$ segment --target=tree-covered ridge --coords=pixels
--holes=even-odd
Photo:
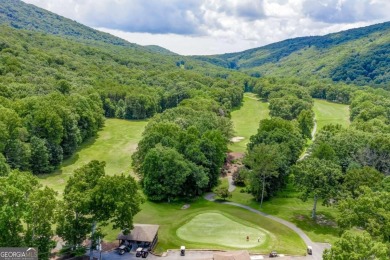
[[[37,7],[31,4],[27,4],[19,0],[2,0],[0,3],[0,24],[6,24],[15,28],[47,33],[64,36],[74,39],[99,41],[116,45],[129,46],[136,47],[136,44],[131,44],[124,40],[109,34],[98,31],[86,26],[48,11]]]
[[[70,156],[82,142],[95,135],[104,122],[103,116],[127,119],[142,119],[151,117],[158,113],[177,106],[186,99],[208,96],[218,105],[213,105],[214,111],[221,111],[228,117],[230,109],[240,104],[244,87],[250,77],[240,73],[234,73],[189,59],[177,59],[177,56],[164,55],[102,43],[93,46],[80,42],[40,33],[14,29],[2,24],[0,39],[0,107],[3,111],[0,121],[1,139],[0,151],[11,169],[31,170],[35,173],[45,173],[50,172],[61,164],[62,160]]]
[[[390,39],[390,22],[344,31],[323,36],[305,37],[291,39],[261,47],[237,53],[209,56],[198,56],[196,58],[227,68],[242,70],[248,72],[253,76],[257,76],[269,75],[286,77],[300,77],[332,80],[335,81],[341,81],[358,85],[386,86],[389,81],[388,61],[390,53],[387,50]]]

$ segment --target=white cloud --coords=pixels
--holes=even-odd
[[[254,42],[240,39],[223,38],[208,36],[190,36],[174,34],[161,34],[139,33],[132,33],[115,30],[104,28],[98,28],[99,30],[107,32],[127,40],[130,42],[135,42],[142,45],[158,45],[179,54],[188,55],[210,54],[221,53],[227,53],[241,51],[252,48],[257,47],[257,46]]]
[[[303,14],[304,14],[318,21],[322,21],[328,23],[352,23],[366,21],[371,21],[385,17],[389,18],[390,1],[386,0],[325,0],[319,1],[305,0],[303,4]]]
[[[321,35],[342,30],[390,20],[390,0],[384,0],[163,0],[23,0],[95,28],[100,28],[134,43],[159,45],[181,54],[208,54],[232,52],[260,46],[293,37],[313,35]]]

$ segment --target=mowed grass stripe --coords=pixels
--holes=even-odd
[[[250,136],[256,134],[259,127],[259,123],[261,119],[269,118],[269,113],[268,104],[259,100],[255,94],[251,93],[245,93],[243,105],[238,109],[231,112],[231,117],[234,127],[235,135],[239,137],[244,137],[244,139],[238,142],[229,145],[229,149],[234,152],[246,152],[246,146],[249,141]]]
[[[348,127],[350,123],[349,118],[349,106],[347,105],[329,102],[329,101],[317,99],[314,99],[314,107],[313,109],[315,113],[317,122],[317,131],[321,130],[324,125],[331,124],[339,124],[344,127]]]
[[[96,137],[84,143],[72,157],[64,161],[62,166],[59,170],[52,174],[39,176],[42,184],[50,187],[57,191],[61,196],[67,181],[74,171],[92,160],[106,161],[105,171],[107,175],[111,175],[131,172],[131,155],[136,149],[146,125],[148,121],[132,121],[116,119],[106,119],[105,125],[98,133]]]

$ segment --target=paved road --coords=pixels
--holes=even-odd
[[[305,259],[310,259],[321,260],[323,252],[325,249],[330,247],[330,245],[326,243],[316,243],[312,241],[311,240],[303,231],[294,224],[290,222],[285,220],[265,213],[252,208],[248,206],[237,203],[231,202],[222,202],[220,203],[224,204],[240,207],[248,210],[252,212],[263,216],[269,218],[286,226],[290,228],[294,231],[303,239],[307,246],[312,246],[313,250],[313,255],[305,257]],[[215,201],[214,196],[216,195],[212,193],[209,193],[205,195],[205,199],[209,200],[210,201]]]
[[[213,255],[216,251],[202,250],[187,250],[185,256],[181,256],[179,250],[168,250],[167,254],[163,256],[157,256],[149,254],[145,260],[151,259],[154,260],[158,259],[161,260],[213,260]],[[144,259],[135,256],[135,252],[126,253],[123,255],[119,255],[115,250],[110,252],[106,252],[102,253],[101,258],[103,260],[140,260]],[[309,260],[316,259],[311,256],[285,256],[281,255],[276,259],[289,260]],[[259,255],[251,255],[251,259],[255,260],[264,259],[269,259],[269,256]],[[95,259],[99,259],[99,255],[96,251],[94,255]]]
[[[236,187],[233,182],[232,176],[231,175],[227,176],[227,177],[229,185],[228,190],[229,192],[233,192],[234,191]]]
[[[164,256],[157,256],[150,254],[147,256],[146,260],[148,259],[152,259],[157,260],[155,259],[164,260],[212,260],[214,251],[187,250],[185,256],[181,256],[179,250],[168,250],[167,254]],[[136,260],[134,259],[141,260],[145,258],[136,257],[134,252],[126,253],[123,255],[119,255],[116,251],[112,251],[110,252],[106,252],[102,253],[102,260]],[[95,257],[99,259],[99,256],[97,252],[96,252],[94,256]]]

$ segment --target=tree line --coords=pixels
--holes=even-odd
[[[0,215],[0,247],[38,247],[38,259],[51,259],[51,250],[55,247],[55,243],[52,239],[55,233],[67,243],[61,252],[67,256],[84,255],[87,248],[82,244],[87,238],[93,242],[89,246],[96,248],[97,239],[105,237],[100,228],[109,224],[128,233],[133,227],[133,218],[140,210],[140,204],[144,199],[139,192],[137,183],[133,177],[121,175],[113,176],[106,176],[104,169],[106,162],[92,161],[75,171],[66,184],[63,194],[63,199],[59,200],[57,194],[53,189],[40,185],[37,177],[28,172],[13,170],[4,176],[0,176],[0,184],[2,188],[0,195],[1,210]],[[117,200],[120,194],[121,200]]]
[[[34,96],[12,101],[1,96],[2,104],[0,107],[0,157],[3,164],[8,164],[11,169],[18,169],[24,171],[30,170],[35,174],[48,173],[60,166],[64,158],[67,158],[73,154],[82,142],[94,136],[104,123],[102,105],[99,96],[93,93],[63,95],[59,93],[54,93],[43,96]],[[0,175],[7,175],[7,170],[2,170]],[[7,169],[8,166],[2,166],[3,169]]]

